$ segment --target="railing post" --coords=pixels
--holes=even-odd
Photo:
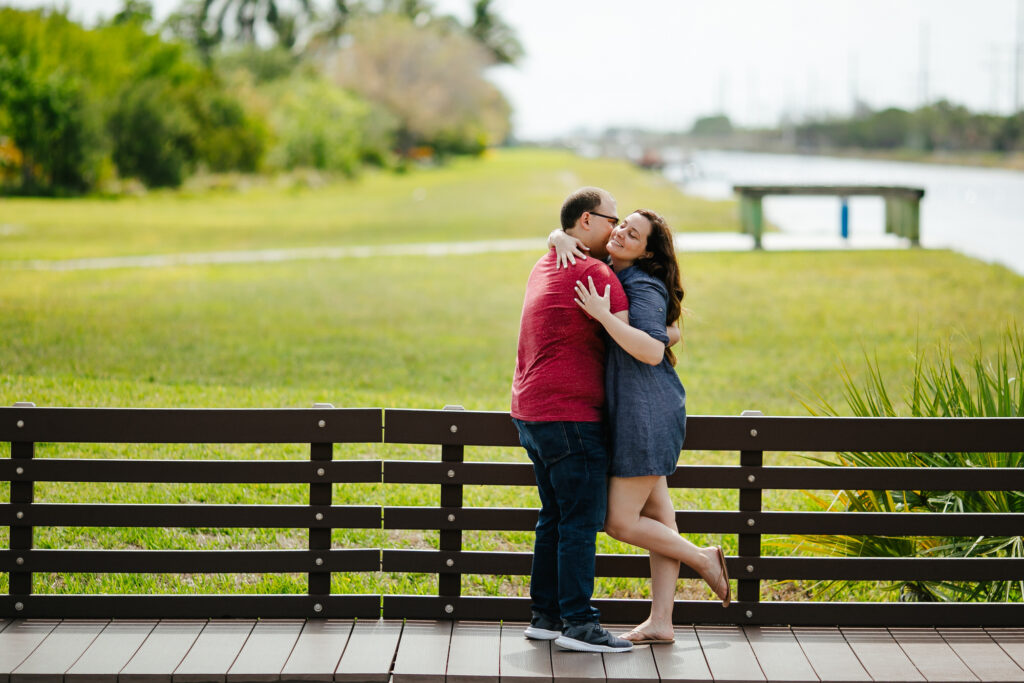
[[[332,543],[332,528],[309,528],[309,550],[326,552],[314,555],[313,564],[308,574],[308,594],[312,597],[329,597],[331,589],[331,572],[318,569],[327,563],[326,553],[330,551]],[[320,512],[315,509],[319,506],[332,506],[332,483],[326,475],[326,468],[318,464],[329,462],[333,459],[333,443],[315,443],[311,444],[310,455],[314,478],[309,487],[309,500],[311,517]],[[324,617],[324,603],[314,602],[312,617]],[[314,409],[334,409],[333,405],[329,403],[314,403]],[[326,420],[319,420],[318,427],[326,427]]]
[[[30,551],[33,546],[33,531],[32,518],[29,507],[34,501],[34,482],[30,480],[10,481],[10,504],[22,506],[16,509],[16,517],[22,523],[9,527],[9,546],[11,551]],[[32,571],[12,571],[9,575],[9,595],[14,596],[29,596],[32,592]],[[34,456],[34,442],[11,441],[11,460],[23,461],[27,464]],[[29,408],[36,407],[33,402],[16,402],[13,407]],[[25,563],[24,553],[16,556],[15,562],[20,566]],[[24,603],[18,600],[15,604],[15,611],[24,611]],[[26,420],[18,419],[16,427],[23,428]],[[23,466],[18,466],[15,473],[20,474],[27,469]]]
[[[754,573],[757,568],[757,563],[761,556],[761,536],[756,527],[757,515],[751,515],[745,519],[750,532],[738,534],[738,559],[743,563],[737,577],[737,601],[756,604],[760,599],[760,579],[744,578]],[[740,452],[740,465],[747,484],[739,491],[739,509],[741,513],[760,513],[762,508],[762,490],[759,485],[761,471],[763,464],[763,451],[744,450]],[[740,416],[747,417],[758,417],[764,415],[759,410],[744,410]],[[757,437],[757,428],[750,431],[751,436]],[[751,609],[747,608],[747,618],[752,617]]]
[[[461,594],[461,570],[456,561],[450,557],[438,577],[438,593],[444,604],[444,614],[438,616],[442,618],[454,618],[454,602]],[[463,486],[459,484],[440,484],[440,506],[444,508],[461,508],[463,504]],[[460,529],[442,529],[439,533],[439,550],[457,552],[462,551],[462,533]],[[464,459],[464,447],[460,445],[442,445],[441,450],[442,462],[453,463],[462,463]],[[446,405],[443,410],[448,411],[465,410],[461,405]],[[458,425],[453,422],[449,428],[452,433],[457,433]],[[456,471],[450,468],[447,472],[447,477],[454,477]]]

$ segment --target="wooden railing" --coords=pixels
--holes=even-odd
[[[533,530],[536,509],[468,507],[463,504],[464,486],[535,486],[531,465],[524,463],[465,462],[466,446],[519,446],[508,413],[493,412],[314,408],[307,410],[180,410],[44,408],[27,406],[0,408],[0,441],[10,442],[10,459],[0,459],[0,479],[10,481],[10,503],[0,506],[0,525],[10,526],[10,549],[0,552],[0,571],[9,573],[9,595],[0,597],[0,617],[314,617],[527,619],[528,598],[462,595],[463,575],[529,575],[530,552],[463,551],[463,530]],[[1024,514],[792,512],[763,510],[763,490],[1024,490],[1024,469],[969,468],[764,467],[764,452],[918,451],[923,452],[1018,452],[1024,449],[1024,419],[839,418],[690,416],[685,449],[693,451],[737,451],[740,462],[731,466],[681,466],[669,479],[670,487],[738,490],[740,500],[736,511],[676,511],[681,533],[736,534],[739,554],[728,559],[729,574],[737,580],[737,601],[725,610],[715,601],[677,601],[674,619],[682,623],[897,625],[1018,625],[1024,622],[1024,603],[861,603],[762,601],[761,582],[780,579],[1018,581],[1024,574],[1024,560],[1015,558],[885,558],[779,557],[762,555],[762,535],[823,534],[964,536],[1019,535],[1024,528]],[[82,550],[33,548],[35,527],[141,527],[284,528],[308,530],[308,550]],[[309,595],[74,595],[33,593],[32,574],[37,573],[307,573]],[[53,504],[34,501],[34,482],[292,483],[309,486],[309,505],[115,504]],[[275,461],[34,458],[36,443],[309,443],[310,461]],[[438,595],[331,594],[331,575],[336,572],[409,572],[438,574]],[[438,485],[438,506],[332,505],[332,485],[361,482]],[[331,547],[331,530],[342,529],[439,530],[436,550]],[[440,446],[440,460],[334,460],[333,443],[427,444]],[[597,576],[644,577],[649,570],[645,555],[598,555]],[[636,621],[647,616],[648,602],[641,600],[596,600],[605,621]],[[684,566],[681,577],[696,576]]]

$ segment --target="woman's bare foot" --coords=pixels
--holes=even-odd
[[[653,643],[669,643],[674,642],[674,631],[671,623],[655,623],[651,618],[649,618],[628,632],[619,636],[620,637],[636,644]]]
[[[721,548],[717,546],[712,546],[701,549],[702,562],[703,566],[698,569],[699,574],[726,607],[731,603],[731,588]]]

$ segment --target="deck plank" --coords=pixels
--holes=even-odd
[[[552,642],[551,647],[552,673],[556,683],[592,683],[606,680],[606,673],[601,653],[591,653],[571,651],[560,648]],[[613,653],[613,656],[630,656],[630,653]]]
[[[119,683],[171,683],[173,674],[185,657],[207,624],[207,620],[161,620],[155,627],[135,654],[121,670],[118,679]]]
[[[452,621],[407,621],[404,628],[399,642],[393,670],[393,683],[445,683],[446,670],[453,625]]]
[[[651,649],[661,680],[665,683],[689,683],[707,681],[713,681],[712,676],[696,633],[692,626],[675,626],[675,644],[652,645]]]
[[[0,635],[0,683],[9,683],[10,673],[20,665],[46,638],[55,627],[59,624],[59,620],[12,620]]]
[[[942,638],[934,628],[891,628],[890,633],[910,660],[911,660],[927,681],[949,683],[963,681],[977,681],[977,678]]]
[[[699,626],[695,629],[710,670],[715,680],[727,680],[737,683],[759,683],[766,680],[755,656],[752,648],[740,627],[736,626]]]
[[[10,683],[63,683],[64,674],[93,642],[107,624],[107,620],[63,620],[46,637],[43,641],[10,675]]]
[[[490,683],[499,679],[499,669],[501,634],[501,626],[499,622],[462,622],[458,621],[454,624],[449,651],[446,678],[447,683]]]
[[[403,628],[402,622],[394,620],[360,620],[356,621],[335,674],[335,681],[356,681],[370,683],[385,683],[389,680],[391,667]]]
[[[656,683],[660,680],[651,645],[634,646],[633,651],[626,656],[616,653],[603,655],[607,683],[626,683],[641,682]],[[613,634],[627,633],[634,627],[630,625],[606,625],[607,629]]]
[[[832,683],[855,683],[872,680],[837,627],[799,627],[792,629],[807,659],[821,681]]]
[[[281,672],[281,679],[291,681],[307,681],[326,682],[334,680],[334,673],[337,668],[349,639],[353,626],[353,620],[310,619],[306,621],[289,658]]]
[[[984,681],[1024,681],[1024,670],[1014,662],[984,630],[977,628],[940,628],[939,632],[942,637],[977,677]]]
[[[907,681],[925,681],[924,677],[918,670],[885,628],[840,628],[841,632],[867,672],[876,680],[891,681],[895,683]]]
[[[280,674],[292,651],[304,624],[303,619],[276,619],[258,621],[226,675],[227,683],[260,683],[280,680]]]
[[[1024,668],[1024,628],[988,628],[985,629],[988,634],[1018,666]]]
[[[506,622],[502,624],[499,663],[499,680],[503,683],[548,683],[552,682],[551,641],[528,640],[522,633],[529,624],[517,622]]]
[[[745,626],[743,630],[765,677],[769,681],[820,681],[806,657],[791,629],[787,627],[775,627]]]
[[[252,620],[232,619],[212,620],[207,623],[187,654],[173,674],[172,679],[173,683],[186,683],[218,681],[224,683],[227,673],[254,627],[256,622]]]
[[[69,670],[65,674],[65,683],[117,683],[118,675],[122,668],[129,662],[157,624],[157,620],[125,620],[110,622]]]

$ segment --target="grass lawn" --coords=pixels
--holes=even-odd
[[[42,406],[237,407],[306,407],[323,400],[340,407],[440,407],[453,402],[474,410],[506,410],[524,282],[539,252],[484,255],[61,272],[36,272],[0,266],[0,406],[27,400]],[[747,408],[777,415],[807,415],[802,403],[818,396],[842,404],[837,362],[846,361],[855,377],[864,375],[863,353],[873,356],[893,388],[910,377],[915,349],[948,339],[962,356],[980,344],[991,348],[1024,301],[1024,277],[950,252],[909,250],[885,252],[681,254],[688,314],[678,369],[688,392],[690,414],[736,414]],[[163,193],[133,200],[0,200],[0,224],[25,226],[25,231],[0,236],[2,260],[326,244],[488,239],[496,225],[504,236],[540,236],[549,231],[564,193],[583,183],[612,187],[622,208],[640,204],[659,208],[688,230],[731,227],[732,203],[707,203],[683,197],[656,177],[619,162],[583,160],[561,153],[526,149],[403,176],[371,175],[358,182],[297,191],[266,186],[248,192],[181,197]],[[35,487],[38,502],[304,503],[307,493],[302,486],[113,485],[45,483]],[[302,531],[38,529],[37,547],[261,548],[304,547]],[[38,591],[195,591],[304,592],[303,576],[38,576]],[[39,446],[38,457],[307,458],[308,446]],[[335,504],[435,505],[436,487],[361,485],[336,486]],[[335,546],[436,547],[436,532],[336,531]],[[537,506],[536,493],[527,487],[466,487],[467,505]],[[356,445],[336,447],[336,458],[439,458],[439,448]],[[679,509],[736,509],[736,492],[676,490]],[[531,534],[465,533],[466,548],[530,549]],[[465,593],[524,593],[523,577],[466,577]],[[433,576],[383,576],[385,592],[431,592],[437,588]],[[380,577],[338,573],[333,589],[338,592],[373,591]],[[599,595],[643,595],[643,580],[601,580]],[[767,510],[805,507],[802,493],[765,492]],[[469,459],[526,461],[519,449],[469,449]],[[736,463],[736,453],[686,454],[688,462]],[[767,454],[768,464],[797,462],[794,454]],[[601,535],[600,551],[631,551]],[[735,537],[711,537],[721,543],[735,551]],[[427,197],[414,204],[414,189],[425,188]]]
[[[493,151],[484,161],[463,158],[439,169],[415,169],[403,175],[370,171],[358,180],[309,184],[296,175],[276,180],[238,181],[235,189],[216,192],[154,192],[142,198],[115,199],[1,199],[0,208],[0,260],[71,258],[223,250],[541,237],[558,225],[558,209],[567,193],[589,183],[613,190],[623,214],[638,206],[657,207],[677,230],[738,230],[734,201],[712,202],[685,197],[660,174],[640,170],[618,160],[584,160],[565,152],[523,149]]]

